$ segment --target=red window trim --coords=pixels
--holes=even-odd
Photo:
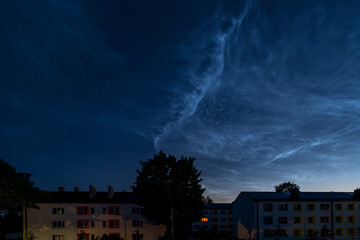
[[[116,228],[120,228],[120,220],[118,219],[109,219],[108,222],[108,228],[112,228],[112,229]],[[113,221],[118,222],[118,227],[111,227],[111,226],[110,222]]]
[[[86,235],[86,239],[89,240],[89,233],[77,233],[77,240],[78,240],[80,235]]]
[[[89,227],[89,220],[85,219],[78,219],[77,222],[77,228],[80,229],[88,229]],[[81,221],[86,221],[87,223],[87,227],[80,227],[79,221],[80,222]]]
[[[118,210],[120,210],[119,206],[108,206],[108,215],[119,215],[120,211]],[[117,210],[118,214],[112,214],[110,210],[112,208],[117,208]]]
[[[77,206],[77,215],[89,215],[89,206]],[[79,211],[80,208],[87,208],[87,213],[85,214],[80,214]]]

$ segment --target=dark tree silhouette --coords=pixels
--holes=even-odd
[[[159,154],[155,154],[153,158],[145,162],[141,161],[142,169],[137,171],[138,175],[134,186],[132,186],[133,191],[139,195],[141,204],[144,206],[144,216],[149,219],[161,224],[166,224],[168,236],[171,232],[171,218],[172,212],[174,217],[174,227],[176,232],[176,236],[180,238],[180,236],[191,224],[202,216],[202,210],[204,206],[203,201],[203,192],[206,190],[201,187],[200,182],[203,180],[200,178],[201,172],[194,167],[194,158],[181,157],[178,161],[174,155],[167,155],[160,150]]]
[[[284,182],[278,185],[274,186],[275,191],[278,192],[291,192],[293,190],[298,190],[301,188],[298,185],[293,182],[287,181],[289,182]]]

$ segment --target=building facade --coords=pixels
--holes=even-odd
[[[203,211],[203,216],[197,221],[192,224],[192,231],[197,232],[201,230],[215,230],[222,233],[232,233],[232,207],[230,203],[215,203],[213,204],[205,204],[205,208]]]
[[[303,192],[295,191],[291,193],[286,192],[282,193],[272,192],[242,192],[233,203],[233,236],[239,239],[255,239],[260,240],[273,239],[277,236],[281,239],[305,239],[309,236],[323,236],[323,239],[342,240],[353,240],[360,225],[360,202],[358,197],[358,193],[338,192]]]
[[[77,240],[81,234],[85,235],[86,239],[95,240],[96,237],[105,235],[115,235],[125,240],[155,240],[164,235],[166,227],[162,225],[157,225],[143,217],[141,213],[143,208],[137,204],[137,196],[130,192],[116,192],[109,186],[108,192],[96,192],[95,187],[89,186],[89,192],[80,192],[77,188],[72,192],[66,192],[60,188],[58,192],[46,192],[44,196],[36,204],[40,209],[30,208],[24,210],[24,234],[32,232],[38,240]]]

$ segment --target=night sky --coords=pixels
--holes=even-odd
[[[242,191],[272,190],[273,186],[284,181],[294,181],[306,191],[351,191],[359,186],[360,162],[360,1],[354,1],[275,0],[253,1],[147,1],[80,1],[64,0],[0,1],[0,157],[21,171],[31,173],[36,186],[46,190],[56,190],[59,185],[71,191],[75,185],[86,191],[91,183],[103,192],[110,183],[116,191],[129,190],[135,179],[140,160],[147,160],[160,150],[172,154],[196,157],[195,165],[202,171],[203,184],[210,196],[217,201],[231,202]]]

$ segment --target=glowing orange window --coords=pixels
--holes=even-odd
[[[202,218],[201,221],[204,222],[208,222],[208,218]]]

